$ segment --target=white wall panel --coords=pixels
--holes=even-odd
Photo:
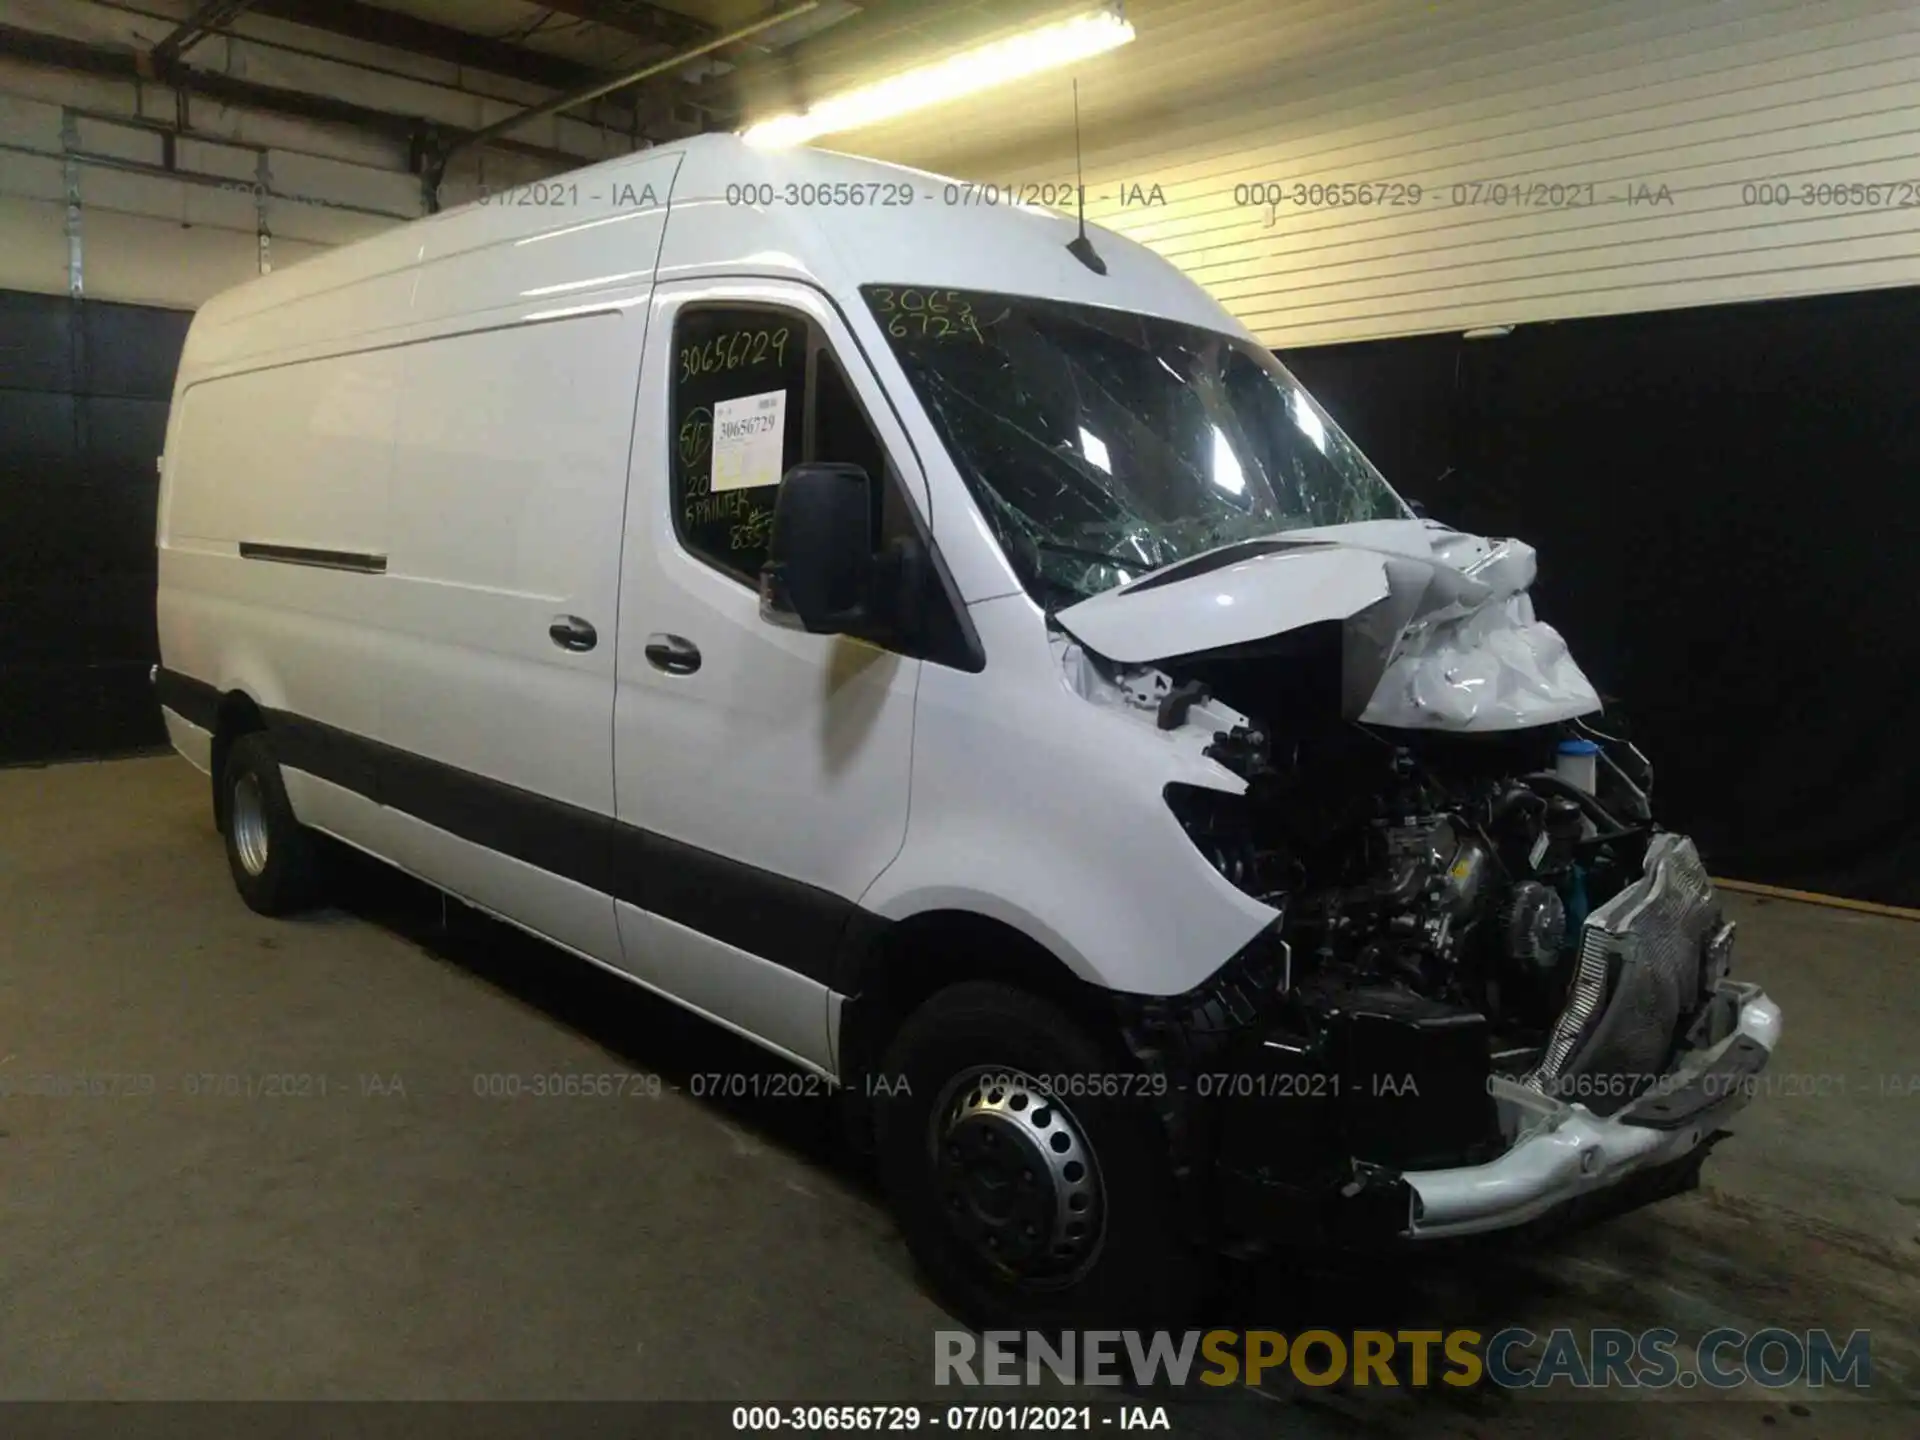
[[[64,167],[58,158],[0,148],[0,209],[11,200],[34,200],[58,203],[64,207],[65,193]]]
[[[67,249],[65,237],[65,209],[62,203],[15,198],[0,193],[0,288],[41,293],[62,293],[65,289]],[[0,168],[0,187],[4,187],[4,168]]]
[[[175,173],[163,172],[160,134],[124,120],[75,114],[71,146],[62,135],[60,104],[9,95],[0,114],[0,232],[9,240],[0,267],[6,286],[62,294],[68,289],[67,168],[71,157],[79,195],[83,287],[88,297],[189,307],[260,273],[262,219],[268,232],[267,261],[277,270],[323,248],[357,240],[422,213],[420,182],[410,175],[308,154],[193,138],[177,145]]]
[[[1301,344],[1920,282],[1920,9],[1907,0],[1455,0],[1444,6],[1393,0],[1131,0],[1137,42],[1078,68],[1089,216],[1150,245],[1182,266],[1272,345]],[[838,147],[993,182],[1071,181],[1073,162],[1069,78],[1054,74],[837,140]],[[1259,182],[1279,182],[1288,204],[1242,204]],[[1879,194],[1835,197],[1812,186],[1877,183]],[[1789,204],[1761,204],[1757,185],[1788,184]],[[1120,203],[1134,184],[1165,202],[1144,207]],[[1325,204],[1324,185],[1373,187]]]
[[[184,228],[176,222],[93,208],[83,216],[86,296],[175,308],[195,308],[209,296],[258,275],[254,235],[207,226]]]

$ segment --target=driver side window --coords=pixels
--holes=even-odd
[[[910,524],[898,486],[890,483],[885,451],[823,335],[802,313],[761,305],[688,306],[675,318],[670,408],[670,502],[677,538],[691,554],[752,588],[767,557],[777,485],[785,471],[805,459],[859,464],[876,480],[876,535],[883,539]]]
[[[765,558],[779,476],[800,459],[803,435],[809,327],[803,317],[764,307],[689,307],[677,316],[672,353],[670,502],[677,536],[690,553],[751,585]]]

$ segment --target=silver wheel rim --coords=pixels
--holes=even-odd
[[[1069,1108],[1020,1071],[986,1066],[965,1070],[947,1085],[932,1112],[931,1161],[939,1203],[953,1233],[976,1259],[1017,1282],[1033,1288],[1059,1288],[1076,1282],[1091,1268],[1103,1244],[1106,1206],[1100,1170],[1083,1128]]]
[[[257,877],[264,872],[269,859],[269,830],[263,794],[257,777],[251,771],[242,775],[234,786],[231,802],[229,822],[236,852],[244,869],[249,875]]]

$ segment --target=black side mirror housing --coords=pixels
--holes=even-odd
[[[760,607],[763,620],[817,634],[845,634],[866,637],[884,626],[884,618],[875,614],[876,538],[873,533],[873,480],[860,465],[810,461],[795,466],[784,475],[776,498],[767,559],[760,576]]]

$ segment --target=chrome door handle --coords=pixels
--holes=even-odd
[[[699,670],[701,663],[701,654],[692,642],[678,635],[657,632],[649,636],[644,648],[645,658],[658,669],[671,674],[689,674]]]
[[[572,615],[555,616],[547,632],[553,643],[561,648],[575,652],[591,651],[597,643],[597,633],[592,624],[580,617]]]

